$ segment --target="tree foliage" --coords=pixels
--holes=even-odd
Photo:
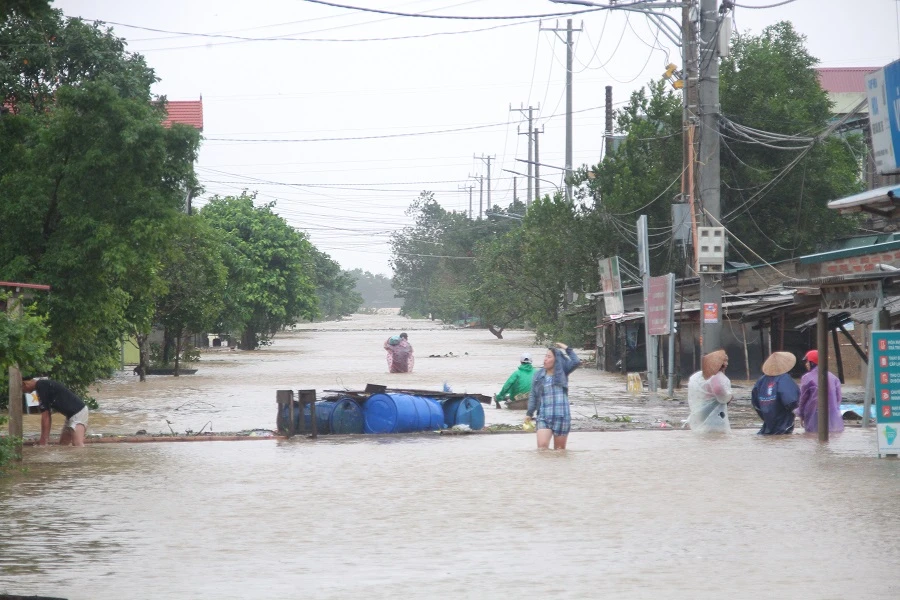
[[[17,364],[23,374],[37,374],[47,372],[56,362],[50,354],[50,333],[46,315],[41,313],[38,304],[21,300],[23,304],[22,316],[17,316],[4,310],[0,311],[0,407],[6,407],[8,403],[8,368]],[[21,302],[12,298],[7,294],[1,294],[0,299],[0,309],[8,302]]]
[[[325,319],[335,319],[352,314],[360,308],[363,301],[362,296],[355,290],[356,280],[352,274],[341,270],[340,265],[327,254],[312,247],[315,271],[316,291],[320,316]]]
[[[166,289],[157,299],[155,321],[164,327],[167,335],[175,342],[175,376],[179,374],[180,360],[184,338],[190,334],[201,333],[214,327],[224,308],[221,291],[225,286],[227,270],[222,259],[219,241],[205,221],[181,214],[169,242],[165,264],[160,274],[165,283]]]
[[[134,302],[143,295],[158,266],[157,254],[164,228],[160,226],[181,209],[185,188],[195,184],[192,168],[199,142],[199,133],[188,127],[162,128],[162,108],[153,102],[149,87],[156,78],[140,56],[125,52],[122,42],[105,29],[62,17],[58,10],[36,22],[14,15],[0,29],[0,97],[14,109],[0,120],[0,222],[4,222],[4,234],[0,240],[0,277],[49,284],[54,290],[46,299],[53,354],[61,359],[52,376],[79,390],[116,367],[120,338],[130,330],[129,318],[147,314],[147,302],[139,308]]]
[[[226,248],[224,254],[228,275],[228,284],[223,292],[224,310],[220,319],[224,328],[242,331],[242,347],[253,350],[284,328],[302,319],[314,319],[317,315],[316,281],[313,249],[305,234],[296,230],[273,211],[275,203],[254,206],[255,195],[243,193],[236,197],[215,197],[200,210],[199,216],[217,231]]]
[[[575,202],[549,196],[532,204],[525,218],[512,229],[477,235],[475,244],[450,246],[449,240],[464,240],[472,229],[471,223],[444,210],[426,193],[409,209],[416,223],[393,238],[395,285],[405,298],[404,311],[450,316],[448,305],[477,314],[498,336],[505,327],[524,322],[537,330],[538,337],[579,335],[595,317],[584,303],[582,292],[598,290],[597,259],[616,254],[637,265],[637,218],[648,216],[651,274],[684,273],[685,251],[672,240],[672,204],[681,193],[683,129],[681,97],[662,80],[635,91],[614,117],[622,141],[600,164],[583,168],[575,174]],[[863,154],[859,138],[830,136],[810,144],[798,141],[801,151],[785,151],[747,140],[731,139],[723,129],[722,160],[722,216],[735,241],[729,246],[733,259],[755,262],[759,258],[775,260],[813,251],[817,241],[832,239],[851,230],[854,222],[826,209],[827,201],[859,190],[859,165],[855,158]],[[781,135],[812,137],[825,131],[831,116],[827,97],[820,87],[803,39],[788,23],[779,23],[757,36],[738,36],[730,57],[722,62],[721,101],[724,119]],[[451,269],[441,255],[474,256],[474,268]],[[752,247],[756,257],[741,247],[737,239]]]
[[[516,227],[516,221],[495,216],[476,220],[471,219],[463,212],[445,210],[436,200],[433,193],[425,191],[411,204],[406,213],[414,219],[414,224],[394,233],[391,238],[392,254],[391,264],[394,271],[393,284],[398,296],[404,298],[402,313],[410,315],[429,315],[433,318],[455,321],[472,315],[468,297],[474,273],[472,266],[478,244],[494,238]],[[492,212],[498,214],[505,212],[496,207]]]
[[[391,278],[381,274],[376,274],[356,268],[348,272],[355,279],[355,290],[362,296],[362,306],[369,308],[385,308],[398,306],[398,301],[394,296],[394,291]]]
[[[722,137],[722,220],[733,234],[767,260],[779,260],[815,251],[817,242],[833,239],[853,230],[855,222],[828,208],[826,202],[858,192],[861,187],[857,157],[864,154],[861,137],[830,136],[813,144],[809,150],[779,150],[726,133]],[[787,135],[811,136],[823,131],[831,118],[829,100],[819,83],[814,67],[817,61],[805,49],[805,37],[796,32],[790,22],[781,22],[763,30],[761,35],[736,35],[730,56],[722,61],[720,95],[723,113],[735,122],[764,131]],[[749,263],[758,261],[744,246],[731,244]],[[796,142],[782,146],[804,147],[805,143]]]

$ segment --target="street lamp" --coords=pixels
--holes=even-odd
[[[563,192],[560,187],[551,181],[546,179],[540,178],[535,177],[535,179],[539,181],[543,181],[552,185],[556,188],[558,194]],[[502,171],[506,172],[525,177],[528,177],[528,175],[518,172],[511,170],[506,169],[502,169]]]

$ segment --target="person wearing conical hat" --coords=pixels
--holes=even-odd
[[[817,350],[810,350],[804,357],[805,366],[808,372],[802,376],[800,387],[800,399],[797,413],[800,418],[806,432],[817,432],[818,426],[818,365],[819,359]],[[840,406],[842,399],[841,384],[839,378],[829,371],[827,377],[828,386],[829,432],[839,432],[845,430]]]
[[[792,434],[794,428],[795,415],[793,411],[799,404],[800,389],[788,373],[797,362],[794,353],[780,351],[772,353],[762,365],[763,376],[756,382],[751,392],[752,405],[764,423],[757,434],[764,435]]]
[[[720,349],[705,355],[702,360],[702,369],[691,376],[688,383],[688,401],[690,412],[688,421],[691,431],[704,433],[713,432],[718,432],[722,433],[730,431],[730,426],[727,409],[727,405],[733,398],[730,381],[725,374],[728,363],[728,357],[725,351]]]

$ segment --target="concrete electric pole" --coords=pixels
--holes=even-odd
[[[525,115],[527,110],[528,127],[525,133],[519,132],[519,135],[528,135],[528,154],[527,183],[526,208],[531,205],[532,197],[533,171],[531,161],[535,160],[533,157],[533,144],[534,140],[531,134],[533,127],[533,107],[530,106],[526,109],[521,107],[517,109],[510,108],[510,112],[519,112]],[[539,104],[538,110],[541,108]]]
[[[472,193],[474,186],[469,184],[468,186],[459,186],[459,190],[468,190],[469,196],[469,219],[471,220],[473,216],[472,213]]]
[[[543,31],[552,31],[558,34],[564,30],[566,34],[565,40],[567,51],[566,70],[566,114],[565,173],[566,199],[571,202],[573,198],[571,178],[573,174],[573,158],[572,154],[573,136],[573,126],[572,122],[573,116],[573,52],[574,48],[573,33],[582,31],[582,29],[573,29],[572,20],[568,18],[566,29],[555,28],[541,29]]]
[[[720,198],[720,144],[718,119],[720,110],[719,99],[719,19],[728,18],[719,14],[716,0],[700,0],[699,72],[698,87],[699,119],[698,182],[699,202],[702,208],[705,225],[718,226],[721,215]],[[704,355],[721,347],[721,334],[723,273],[700,274],[701,319],[701,350]]]
[[[495,156],[486,156],[476,157],[473,155],[474,158],[479,158],[486,163],[487,167],[487,201],[488,209],[492,208],[491,197],[491,161],[495,159]],[[483,214],[483,207],[484,206],[480,205],[479,219],[481,219]]]

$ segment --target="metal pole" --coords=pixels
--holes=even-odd
[[[699,180],[699,194],[701,204],[710,218],[705,220],[711,225],[717,225],[721,216],[720,201],[720,142],[718,130],[719,96],[718,14],[718,0],[701,0],[700,71],[698,86],[700,119]],[[715,323],[702,322],[702,349],[705,354],[721,347],[721,326],[722,274],[701,274],[701,304],[715,304],[718,316]]]
[[[639,265],[643,286],[644,312],[645,344],[649,391],[657,392],[658,382],[657,364],[658,360],[654,337],[650,335],[649,320],[649,305],[650,299],[649,290],[650,280],[648,238],[647,215],[641,215],[637,222],[637,234]]]
[[[827,442],[829,437],[828,398],[828,341],[827,337],[828,313],[820,310],[818,313],[817,326],[818,374],[818,397],[817,401],[818,411],[817,419],[818,437],[819,442]]]
[[[670,324],[668,344],[668,382],[667,395],[671,398],[674,394],[675,362],[675,337],[676,333],[674,312],[675,292],[675,278],[674,274],[669,274],[669,285],[668,296],[670,300],[669,313],[669,322]]]

